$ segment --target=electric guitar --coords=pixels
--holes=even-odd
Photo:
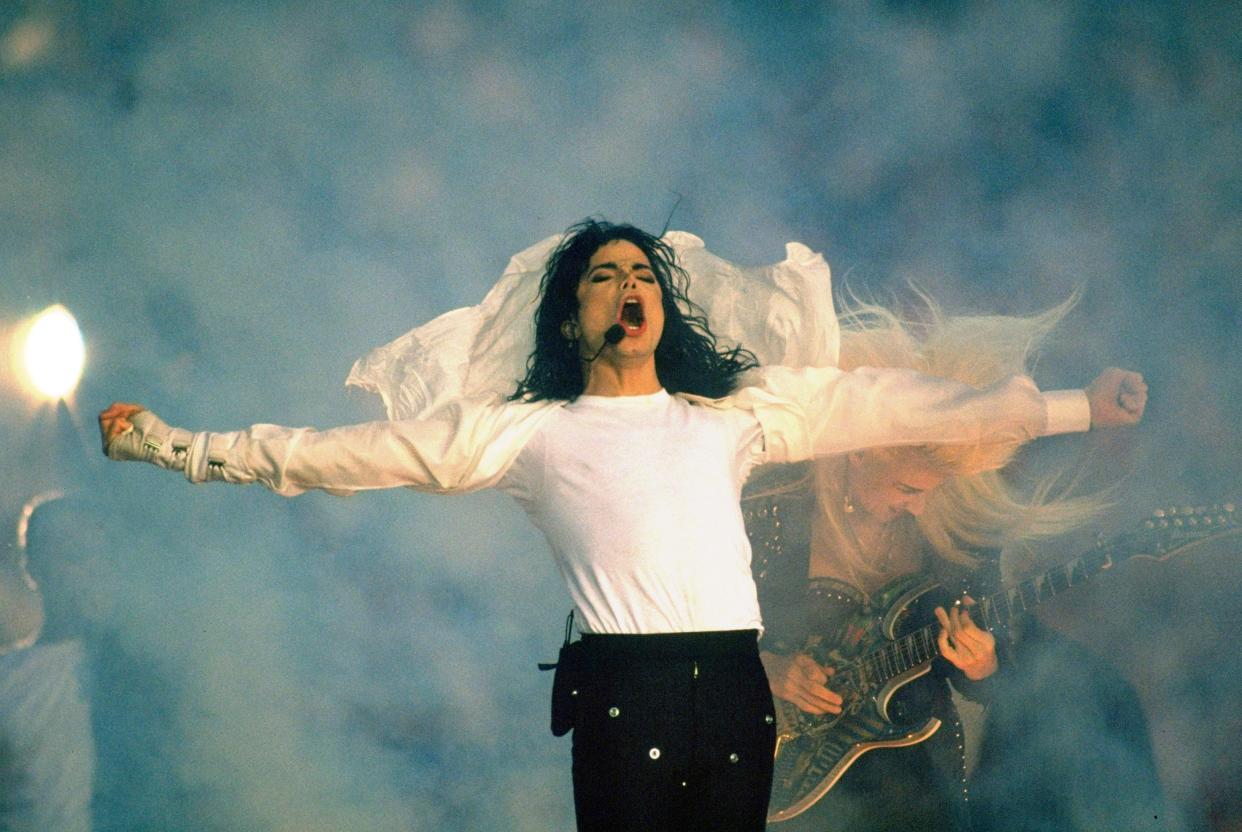
[[[912,746],[932,736],[942,723],[934,717],[906,720],[893,699],[904,686],[929,672],[938,652],[939,623],[928,621],[928,608],[943,591],[940,585],[920,574],[898,579],[873,596],[872,609],[885,610],[880,615],[860,615],[848,628],[847,643],[828,644],[821,636],[811,635],[803,650],[821,664],[837,668],[829,685],[844,698],[841,714],[809,715],[792,703],[776,698],[777,729],[774,775],[768,822],[784,821],[801,814],[827,793],[859,757],[875,748]],[[1163,560],[1192,543],[1239,532],[1232,503],[1204,508],[1179,508],[1157,511],[1134,531],[1103,542],[1067,563],[979,600],[969,611],[978,626],[995,632],[1041,603],[1078,586],[1113,565],[1135,556]]]

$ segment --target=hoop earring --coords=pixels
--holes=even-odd
[[[577,323],[571,319],[567,319],[561,324],[560,333],[565,340],[571,342],[576,342],[579,337],[579,331]]]

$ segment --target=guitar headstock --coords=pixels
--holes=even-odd
[[[1173,506],[1156,510],[1140,524],[1139,528],[1134,534],[1126,536],[1122,545],[1132,554],[1164,555],[1190,543],[1209,538],[1236,528],[1238,524],[1235,505],[1232,501],[1208,506]]]

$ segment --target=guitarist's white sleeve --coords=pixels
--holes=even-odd
[[[835,368],[804,368],[764,367],[747,377],[748,385],[732,397],[734,405],[752,411],[763,429],[766,462],[791,462],[870,447],[936,443],[1025,442],[1040,436],[1090,428],[1089,406],[1082,390],[1041,393],[1030,378],[1018,375],[982,389],[904,369],[861,368],[848,372]]]

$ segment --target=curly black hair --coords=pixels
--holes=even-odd
[[[703,312],[687,296],[689,277],[676,262],[676,254],[666,242],[634,226],[589,218],[570,227],[558,247],[550,254],[540,286],[541,300],[535,315],[535,349],[528,358],[525,378],[520,381],[510,400],[573,400],[583,393],[585,383],[577,344],[561,335],[562,322],[575,319],[578,309],[577,288],[591,258],[600,247],[615,240],[625,240],[637,246],[648,259],[661,290],[665,321],[663,333],[655,353],[656,371],[661,384],[670,393],[684,392],[717,399],[733,392],[740,374],[758,365],[755,356],[740,345],[730,348],[719,347]]]

